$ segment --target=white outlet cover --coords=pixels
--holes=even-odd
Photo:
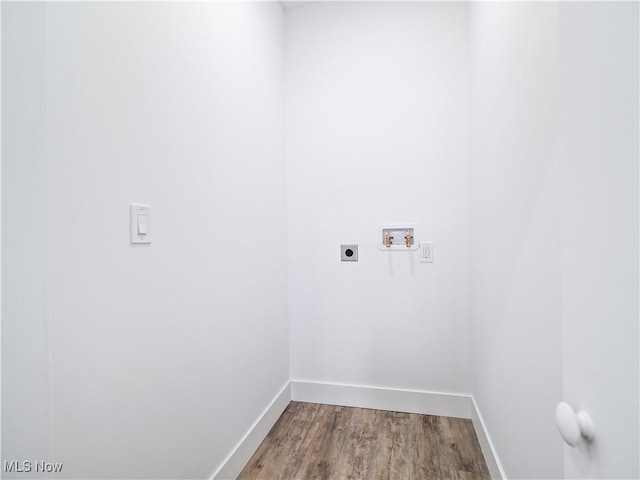
[[[152,226],[152,222],[151,207],[147,205],[134,204],[130,204],[130,244],[151,244]],[[138,226],[139,216],[143,216],[146,224],[146,234],[138,234],[139,230]]]

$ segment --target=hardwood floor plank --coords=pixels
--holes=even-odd
[[[268,441],[263,441],[239,477],[256,480],[278,478],[282,477],[282,473],[295,454],[296,449],[307,436],[312,426],[312,422],[307,421],[300,406],[290,404],[267,435]]]
[[[375,410],[367,415],[362,415],[360,421],[358,431],[358,436],[354,451],[354,457],[352,463],[352,477],[366,479],[372,478],[372,474],[375,470],[375,457],[378,451],[379,435],[382,423],[382,416],[380,411]]]
[[[393,412],[391,419],[391,425],[392,449],[390,463],[390,478],[406,478],[409,470],[409,459],[410,439],[407,438],[407,429],[409,414],[398,412]]]
[[[374,480],[391,480],[390,471],[391,457],[393,449],[393,440],[390,427],[391,423],[392,412],[384,411],[380,411],[377,416],[378,422],[378,441],[376,447],[372,453],[373,461],[371,465],[368,477]]]
[[[414,453],[415,458],[412,464],[412,473],[411,477],[417,479],[423,479],[438,478],[440,475],[440,461],[438,447],[439,442],[437,417],[417,414],[411,414],[411,435],[413,439]]]
[[[461,480],[491,480],[490,474],[486,473],[473,472],[463,471],[458,471],[456,479]]]
[[[490,478],[490,474],[483,455],[481,449],[476,433],[471,420],[464,420],[463,427],[461,434],[469,448],[468,453],[474,457],[474,472],[479,473],[481,472],[485,474],[487,478]]]
[[[287,479],[290,478],[296,478],[305,459],[309,448],[316,437],[320,424],[318,421],[309,422],[308,430],[303,440],[297,444],[295,448],[292,452],[288,462],[284,465],[284,469],[282,470],[282,474],[279,478]]]
[[[328,479],[336,478],[335,468],[336,462],[340,457],[340,453],[344,439],[344,434],[345,426],[348,422],[348,418],[352,415],[352,411],[343,407],[339,407],[324,405],[318,415],[317,420],[319,425],[318,434],[312,443],[300,470],[301,475],[296,478],[321,479]]]
[[[488,474],[488,470],[480,449],[471,421],[466,419],[462,419],[445,417],[439,417],[439,430],[441,441],[439,445],[441,468],[443,478],[458,478],[458,471],[470,472],[476,474]]]

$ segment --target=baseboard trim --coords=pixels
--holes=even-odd
[[[291,401],[291,392],[290,381],[280,391],[239,442],[214,473],[209,477],[213,480],[228,480],[236,478],[250,459],[275,423]]]
[[[376,387],[357,385],[335,384],[307,381],[291,380],[291,392],[292,400],[297,401],[321,403],[366,408],[462,418],[471,418],[472,401],[470,396],[466,395]]]
[[[502,466],[479,409],[473,397],[471,397],[472,404],[471,413],[471,419],[484,457],[492,479],[495,480],[505,480],[507,479]]]

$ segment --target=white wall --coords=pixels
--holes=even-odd
[[[52,379],[50,367],[51,333],[48,312],[44,300],[47,247],[44,223],[46,208],[44,181],[44,168],[45,121],[42,114],[45,90],[44,79],[45,58],[44,39],[44,11],[41,5],[31,4],[18,5],[5,3],[1,5],[3,21],[2,33],[2,281],[2,460],[31,460],[52,458]]]
[[[471,229],[473,391],[508,478],[562,478],[562,451],[553,416],[555,405],[562,395],[562,342],[560,272],[560,239],[556,189],[557,169],[551,154],[555,140],[558,29],[557,5],[552,3],[478,3],[471,5],[472,99],[472,164]]]
[[[2,432],[3,460],[61,460],[69,477],[201,478],[210,475],[289,379],[474,394],[508,478],[638,478],[638,4],[475,3],[471,6],[457,3],[339,3],[304,5],[285,14],[275,4],[2,4]],[[553,408],[561,398],[591,412],[598,437],[590,449],[568,449],[555,431]],[[416,222],[419,239],[435,242],[435,263],[420,264],[415,254],[378,252],[379,223]],[[128,202],[146,202],[154,207],[154,244],[131,249],[128,240]],[[339,244],[360,244],[360,263],[340,263]],[[283,84],[286,90],[286,168],[284,163]]]
[[[478,2],[471,7],[472,83],[472,302],[474,394],[509,478],[638,478],[638,91],[638,13],[636,4],[518,4]],[[598,437],[587,453],[564,446],[553,423],[554,404],[563,399],[593,414]]]
[[[21,118],[25,141],[3,149],[3,185],[22,187],[3,189],[3,220],[16,219],[27,225],[27,231],[5,223],[3,244],[9,248],[29,234],[47,234],[48,260],[38,261],[16,246],[21,257],[3,266],[3,362],[17,378],[32,378],[27,362],[40,362],[36,368],[41,375],[42,336],[42,311],[19,312],[21,298],[42,305],[38,281],[51,287],[43,308],[52,325],[54,458],[71,478],[200,478],[209,477],[288,380],[288,345],[284,167],[282,113],[282,11],[277,3],[197,3],[187,4],[77,3],[37,5],[3,4],[3,26],[27,25],[43,16],[34,38],[29,30],[10,29],[10,64],[44,85],[44,93],[27,112],[18,101],[3,104],[3,118]],[[128,203],[145,202],[153,206],[153,245],[134,249],[128,243]],[[3,420],[29,418],[35,412],[24,389],[10,390],[3,385]],[[4,429],[3,445],[20,445],[30,439],[25,425]],[[46,273],[35,269],[21,292],[8,289],[21,278],[23,256]],[[45,148],[41,165],[27,141],[42,134]],[[28,337],[34,351],[16,351],[8,341],[13,335],[16,343]],[[23,93],[27,86],[6,82],[3,98]],[[45,60],[29,57],[29,45],[47,54]],[[42,453],[34,448],[17,452],[29,459]],[[43,178],[40,184],[31,184],[28,178]],[[30,388],[44,388],[44,380]]]
[[[2,89],[2,64],[1,60],[2,56],[1,52],[2,50],[2,7],[0,4],[0,293],[1,291],[1,282],[2,246],[2,199],[1,191],[2,181],[1,182],[2,174],[2,170],[1,166],[2,160],[2,123],[1,119],[2,103],[2,97],[1,93]],[[0,387],[2,384],[2,330],[1,326],[2,324],[1,320],[2,316],[2,295],[0,295]],[[0,460],[2,457],[2,436],[0,433]],[[1,413],[2,409],[1,394],[0,395],[0,428],[1,426]]]
[[[597,436],[590,448],[565,449],[565,478],[636,478],[640,477],[638,430],[639,413],[638,270],[638,176],[639,142],[638,73],[639,51],[638,3],[599,4],[601,3],[560,5],[561,96],[558,139],[562,186],[562,254],[563,398],[577,408],[587,410],[594,420]]]
[[[304,5],[285,13],[287,170],[291,359],[292,379],[449,392],[469,392],[468,345],[468,266],[469,124],[467,8],[461,4],[405,3],[325,3]],[[417,240],[434,241],[434,264],[420,264],[416,252],[384,252],[377,250],[380,223],[414,222],[418,229]],[[340,243],[359,243],[359,263],[340,263]]]

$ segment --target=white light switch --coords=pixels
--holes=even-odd
[[[146,235],[147,233],[146,215],[142,214],[138,214],[137,217],[137,231],[138,235]]]
[[[423,263],[433,263],[433,244],[430,242],[420,242],[419,253],[420,251],[420,261]]]
[[[130,204],[130,244],[151,244],[151,207],[146,205]]]

